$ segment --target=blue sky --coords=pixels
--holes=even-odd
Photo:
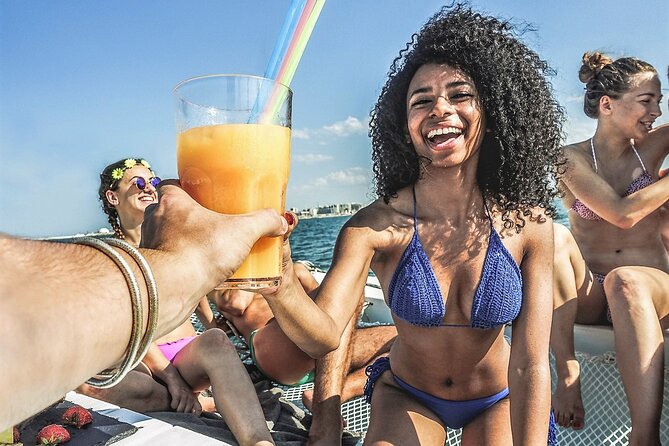
[[[230,73],[263,74],[290,0],[194,0],[99,1],[95,0],[0,0],[0,231],[25,236],[55,236],[95,230],[107,224],[97,200],[98,174],[105,165],[127,156],[145,156],[162,178],[176,176],[175,138],[172,89],[181,80],[201,74]],[[432,0],[327,0],[291,85],[294,91],[292,162],[286,205],[301,208],[351,201],[366,203],[373,198],[367,119],[392,60],[410,37],[444,2]],[[577,79],[580,57],[586,49],[608,50],[613,56],[632,55],[648,61],[665,74],[669,61],[669,1],[649,0],[633,5],[627,0],[500,1],[478,0],[473,6],[496,15],[532,23],[539,29],[524,40],[559,72],[553,82],[559,100],[569,112],[568,141],[584,140],[594,132],[595,123],[581,112],[582,85]],[[668,122],[666,100],[660,122]]]

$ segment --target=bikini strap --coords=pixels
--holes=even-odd
[[[591,137],[590,140],[590,144],[593,161],[594,167],[595,172],[599,171],[598,170],[597,162],[595,152],[594,143],[593,141],[594,137]]]
[[[486,214],[488,217],[492,232],[493,231],[495,230],[494,227],[492,218],[491,214],[487,205],[487,201],[484,194],[483,195],[483,191],[481,191],[482,195],[483,203],[484,203],[484,207]]]
[[[415,189],[415,185],[412,186],[413,200],[413,210],[414,230],[417,235],[418,234],[417,221],[417,207]]]
[[[630,140],[630,143],[632,148],[642,167],[644,172],[647,172],[647,170],[636,148],[633,140]]]

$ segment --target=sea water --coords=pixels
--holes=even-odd
[[[351,216],[342,216],[302,219],[290,237],[293,260],[308,260],[321,270],[328,270],[331,264],[334,245],[339,232],[342,227]]]
[[[295,260],[307,260],[313,263],[317,267],[323,270],[328,270],[331,264],[334,245],[339,231],[351,216],[337,216],[335,217],[330,217],[303,219],[302,218],[290,238],[292,251],[292,258]],[[560,202],[557,203],[558,213],[556,221],[568,226],[566,211]]]

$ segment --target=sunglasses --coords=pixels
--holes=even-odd
[[[136,177],[133,182],[134,185],[141,191],[145,191],[146,188],[149,183],[150,184],[156,189],[161,180],[159,177],[154,176],[148,180],[148,183],[146,179],[142,177]]]

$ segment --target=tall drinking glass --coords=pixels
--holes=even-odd
[[[289,172],[292,92],[289,88],[273,80],[248,75],[211,75],[186,80],[175,87],[177,135],[177,166],[181,185],[195,200],[208,209],[224,214],[240,214],[264,208],[272,208],[282,215],[285,208],[285,195]],[[279,285],[281,276],[282,252],[282,237],[267,237],[259,240],[253,247],[248,257],[232,277],[218,288],[255,289]]]

